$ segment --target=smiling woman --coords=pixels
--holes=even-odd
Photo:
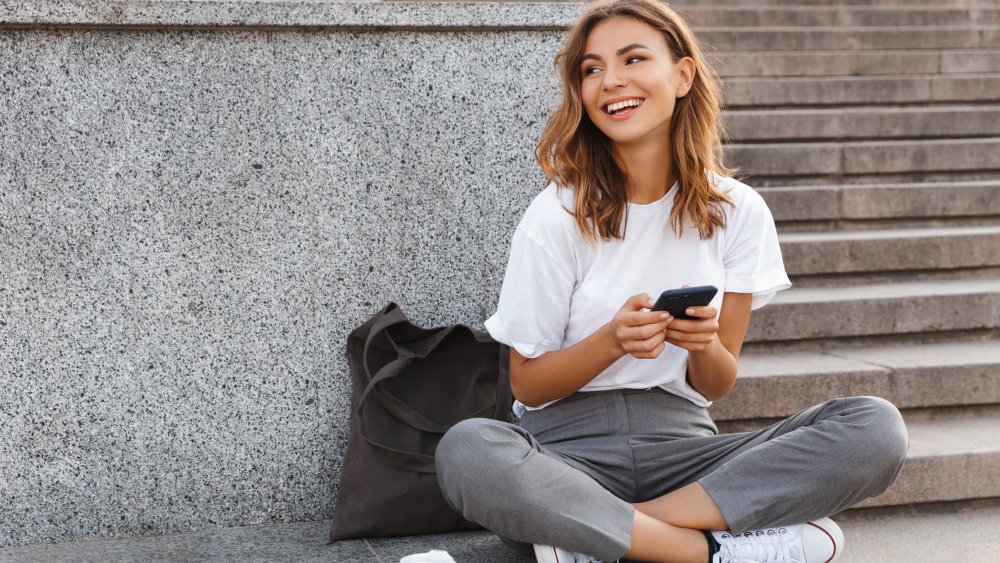
[[[703,237],[711,237],[715,227],[722,225],[721,203],[732,203],[727,194],[711,182],[705,171],[725,177],[733,172],[722,164],[723,129],[718,79],[702,55],[697,40],[683,20],[668,8],[652,2],[602,3],[591,8],[570,31],[564,48],[555,57],[562,80],[564,97],[542,134],[535,154],[545,174],[560,186],[574,186],[575,218],[584,236],[605,238],[619,236],[627,222],[628,202],[645,203],[665,194],[662,178],[667,177],[667,188],[677,180],[683,185],[671,214],[671,225],[680,235],[687,217]],[[638,100],[643,107],[610,115],[606,104]],[[620,160],[633,160],[632,173],[626,178]],[[667,142],[643,143],[651,138]]]
[[[439,483],[448,502],[466,517],[497,533],[510,546],[547,562],[629,559],[672,562],[830,562],[843,551],[843,533],[827,516],[887,489],[900,470],[908,441],[899,411],[885,400],[869,397],[833,399],[760,431],[720,436],[706,408],[731,390],[751,312],[791,285],[784,270],[774,222],[762,198],[722,166],[720,97],[716,80],[689,28],[677,14],[655,0],[608,0],[590,6],[571,30],[555,61],[562,76],[563,98],[547,123],[535,154],[550,183],[529,206],[515,232],[497,310],[484,324],[494,338],[510,347],[510,378],[517,424],[477,418],[463,421],[444,434],[435,455]],[[686,319],[653,309],[652,294],[689,285],[718,287],[710,304],[686,308]]]
[[[589,33],[582,62],[582,96],[585,110],[592,123],[614,143],[616,151],[620,152],[634,146],[646,145],[649,138],[669,138],[671,120],[677,99],[684,97],[689,91],[695,75],[695,64],[689,56],[675,60],[662,34],[640,21],[630,18],[621,17],[602,21]],[[634,43],[618,48],[621,37],[635,37],[645,43]],[[631,120],[642,104],[648,104],[640,117]],[[609,124],[627,121],[626,125],[616,126]],[[669,150],[669,146],[658,143],[659,148]]]

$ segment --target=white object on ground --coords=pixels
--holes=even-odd
[[[456,563],[454,559],[449,555],[447,551],[439,550],[431,550],[431,552],[408,555],[400,559],[400,563]]]

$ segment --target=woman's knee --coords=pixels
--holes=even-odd
[[[895,480],[905,460],[908,449],[908,434],[902,415],[896,406],[887,400],[877,397],[855,397],[856,405],[864,415],[864,427],[867,431],[864,439],[865,449],[869,454],[868,467],[872,474],[881,476],[881,488],[883,492]]]
[[[830,467],[831,471],[824,476],[824,483],[835,490],[854,491],[857,500],[880,495],[894,482],[902,467],[908,448],[907,432],[900,412],[891,402],[871,396],[835,398],[821,405],[821,420],[835,423],[831,431],[836,433],[836,446],[827,453],[837,459]]]
[[[491,419],[479,418],[472,418],[461,421],[450,428],[442,437],[435,451],[435,462],[438,470],[459,467],[478,460],[484,455],[488,455],[489,443],[494,442],[497,434],[504,434],[509,432],[507,423]]]
[[[503,469],[499,459],[502,457],[501,444],[496,443],[519,438],[514,430],[506,423],[490,419],[476,418],[461,421],[446,432],[440,441],[435,452],[435,462],[439,484],[446,498],[454,505],[459,504],[462,496],[462,491],[497,477],[495,473]]]
[[[896,406],[887,400],[877,397],[861,397],[869,413],[871,427],[876,430],[876,434],[880,437],[879,446],[889,460],[901,463],[905,458],[908,448],[908,433],[902,415]]]

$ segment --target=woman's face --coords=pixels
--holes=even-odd
[[[671,118],[677,98],[687,95],[694,77],[695,69],[693,60],[686,57],[675,63],[662,33],[645,23],[633,18],[620,16],[603,20],[593,28],[587,38],[581,69],[582,97],[586,112],[595,126],[619,146],[652,143],[668,143]]]

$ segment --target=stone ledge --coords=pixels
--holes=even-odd
[[[1000,215],[1000,181],[984,181],[919,183],[781,187],[758,189],[778,223],[800,221],[898,219],[923,218],[927,217],[946,218]]]
[[[957,330],[996,329],[1000,318],[1000,280],[951,280],[946,282],[875,283],[842,287],[794,288],[780,292],[768,306],[755,312],[750,322],[745,342],[753,343],[912,334],[918,333],[946,335]]]
[[[382,30],[555,30],[567,28],[581,11],[582,4],[565,2],[531,3],[475,2],[400,2],[312,0],[284,1],[262,0],[42,0],[31,2],[15,0],[0,0],[0,27],[80,27],[201,28],[205,27],[246,28],[324,28]]]
[[[731,429],[736,421],[784,418],[834,397],[872,395],[887,399],[901,409],[966,406],[1000,403],[1000,389],[995,384],[1000,368],[1000,340],[850,348],[807,352],[775,353],[747,352],[741,356],[739,376],[731,393],[713,404],[711,411],[713,419]],[[739,424],[737,429],[746,429],[745,425]]]

